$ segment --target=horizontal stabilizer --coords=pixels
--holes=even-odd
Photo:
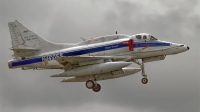
[[[29,48],[10,48],[10,50],[21,52],[26,52],[39,51],[41,49],[31,48],[27,47]]]

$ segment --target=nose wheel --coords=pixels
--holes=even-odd
[[[146,78],[142,78],[141,81],[143,84],[147,84],[148,83],[148,79]]]
[[[92,80],[85,81],[87,82],[85,84],[88,89],[91,89],[95,92],[99,92],[101,89],[100,83],[99,85],[96,81],[96,78],[94,81]]]

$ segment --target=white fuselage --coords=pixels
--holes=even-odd
[[[169,42],[158,40],[151,40],[150,38],[144,39],[137,39],[135,35],[131,36],[121,36],[121,38],[105,41],[106,39],[99,38],[92,40],[85,41],[84,44],[80,43],[72,47],[58,50],[49,52],[42,53],[34,56],[28,57],[24,59],[11,60],[8,62],[9,68],[17,68],[21,67],[26,68],[41,68],[56,69],[63,68],[63,65],[54,60],[55,59],[59,57],[63,57],[84,56],[127,56],[132,58],[133,59],[139,59],[156,56],[169,55],[175,54],[186,51],[190,48],[189,47],[185,45]],[[133,41],[130,46],[129,40]],[[101,41],[96,41],[96,40],[100,40]]]

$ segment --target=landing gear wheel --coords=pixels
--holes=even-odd
[[[148,79],[146,78],[142,78],[141,82],[144,84],[147,84],[148,83]]]
[[[102,89],[101,88],[100,84],[95,84],[92,89],[93,89],[94,92],[98,92]]]
[[[94,86],[95,85],[93,81],[92,80],[88,80],[85,84],[88,89],[92,89]]]

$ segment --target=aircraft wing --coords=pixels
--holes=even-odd
[[[71,57],[60,57],[56,59],[59,63],[68,62],[72,64],[76,64],[81,62],[90,61],[104,59],[119,60],[130,58],[132,57],[129,56],[75,56]]]
[[[72,68],[72,66],[77,67],[88,65],[96,64],[101,63],[112,61],[117,61],[122,60],[129,59],[132,57],[128,56],[75,56],[71,57],[62,57],[56,58],[56,62],[57,61],[64,66],[64,70],[68,70]]]

